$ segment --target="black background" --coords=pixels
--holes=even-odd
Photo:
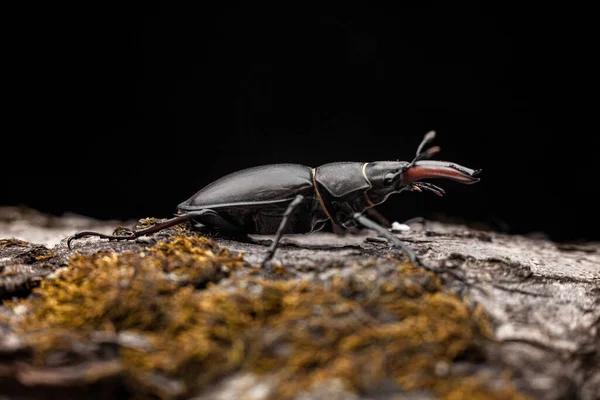
[[[515,233],[544,232],[557,240],[600,239],[597,228],[598,180],[597,91],[593,87],[595,43],[590,10],[547,6],[530,8],[447,2],[420,2],[398,8],[348,7],[327,9],[288,5],[168,10],[53,10],[43,17],[20,19],[8,42],[17,55],[4,58],[12,71],[5,80],[16,89],[7,94],[9,117],[16,117],[16,124],[3,128],[3,189],[0,205],[24,205],[58,215],[67,211],[103,218],[168,217],[176,205],[219,176],[245,167],[276,162],[294,162],[313,166],[334,161],[410,160],[423,135],[431,128],[438,132],[439,158],[482,170],[480,184],[468,186],[439,181],[449,194],[441,199],[430,193],[408,193],[394,196],[377,209],[393,220],[444,215],[489,224]]]

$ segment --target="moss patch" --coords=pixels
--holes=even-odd
[[[120,346],[119,354],[131,390],[167,397],[194,393],[232,372],[242,370],[278,376],[278,382],[272,398],[288,398],[320,382],[340,378],[349,390],[363,392],[371,390],[384,380],[392,380],[403,390],[425,390],[445,399],[513,399],[522,398],[511,386],[508,377],[500,387],[491,384],[493,378],[454,369],[455,361],[475,362],[482,357],[481,344],[492,335],[481,308],[472,309],[455,295],[444,292],[436,276],[411,265],[400,263],[384,277],[373,278],[378,265],[357,265],[353,274],[321,281],[293,280],[272,280],[253,275],[240,255],[235,255],[206,238],[178,234],[139,253],[101,253],[72,257],[68,267],[42,283],[28,299],[4,303],[11,307],[22,306],[18,324],[20,332],[32,344],[38,364],[45,365],[53,355],[89,340],[95,332],[130,333],[144,342],[145,346]],[[177,385],[164,385],[165,380]]]
[[[0,248],[5,248],[14,246],[25,247],[31,245],[27,242],[19,239],[14,238],[10,238],[8,239],[0,239]]]

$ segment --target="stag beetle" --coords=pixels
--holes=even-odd
[[[275,234],[262,265],[266,265],[272,259],[283,233],[308,233],[321,230],[328,220],[347,228],[359,225],[377,232],[403,251],[414,262],[418,262],[415,253],[384,227],[363,215],[364,211],[387,200],[389,195],[405,191],[430,191],[440,196],[445,193],[443,189],[420,179],[443,178],[470,185],[480,180],[474,176],[481,172],[448,162],[426,160],[441,150],[437,145],[422,152],[424,147],[434,139],[435,131],[429,131],[418,147],[415,158],[411,161],[343,162],[330,163],[314,168],[297,164],[278,164],[259,166],[238,171],[225,176],[208,185],[178,206],[179,215],[144,229],[134,230],[125,235],[108,235],[91,231],[81,231],[69,237],[67,243],[70,250],[72,240],[88,236],[117,240],[131,240],[191,220],[196,222],[195,228],[232,234],[251,241],[247,234]]]

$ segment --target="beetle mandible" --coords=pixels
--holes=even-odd
[[[149,227],[131,231],[126,235],[109,235],[91,231],[81,231],[69,237],[67,241],[69,249],[73,240],[88,236],[93,236],[114,240],[132,240],[190,220],[195,221],[195,228],[226,233],[251,241],[247,234],[275,234],[262,264],[266,265],[272,259],[283,234],[290,233],[308,233],[321,230],[328,220],[347,228],[359,225],[375,231],[399,248],[414,262],[418,262],[415,253],[384,227],[363,215],[364,211],[384,202],[392,194],[404,191],[430,191],[441,196],[445,193],[440,187],[420,180],[426,179],[443,178],[466,184],[476,183],[480,179],[475,177],[481,170],[474,170],[450,162],[426,160],[439,152],[440,148],[435,146],[423,151],[424,147],[434,139],[436,131],[430,131],[423,138],[412,161],[342,162],[329,163],[315,168],[297,164],[277,164],[258,166],[238,171],[225,176],[204,187],[190,198],[177,206],[179,214],[172,218]]]

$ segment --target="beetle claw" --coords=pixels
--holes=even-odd
[[[264,269],[265,273],[269,275],[274,273],[274,264],[271,258],[267,258],[261,263],[261,267]]]

